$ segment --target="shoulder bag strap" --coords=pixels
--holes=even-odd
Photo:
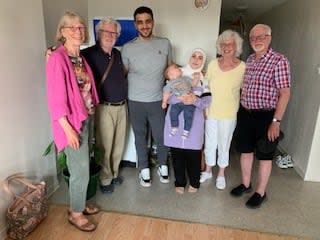
[[[107,77],[113,64],[114,60],[114,54],[112,54],[111,58],[105,71],[99,84],[99,90],[101,89],[103,84]]]
[[[3,188],[6,193],[12,198],[14,199],[17,198],[23,201],[27,204],[29,204],[29,201],[22,196],[19,195],[12,192],[9,187],[11,181],[14,181],[19,182],[26,186],[35,190],[38,188],[28,180],[21,175],[21,173],[17,173],[9,176],[3,181]]]

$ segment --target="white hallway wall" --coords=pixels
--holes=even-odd
[[[319,114],[320,96],[319,92],[320,86],[320,77],[319,73],[320,63],[319,57],[320,47],[319,36],[320,38],[320,30],[318,26],[320,19],[319,11],[320,7],[320,2],[317,0],[302,1],[298,0],[291,0],[286,3],[272,10],[264,15],[259,21],[269,24],[273,30],[273,47],[287,56],[291,62],[292,84],[292,92],[291,97],[284,120],[281,126],[285,133],[285,139],[281,143],[281,147],[292,156],[295,163],[295,168],[305,181],[320,181],[320,163],[319,159],[320,151],[320,118]]]
[[[12,173],[20,172],[24,172],[28,175],[35,175],[40,178],[45,177],[48,181],[50,187],[49,191],[52,191],[57,182],[56,173],[56,165],[54,159],[49,160],[40,158],[43,151],[51,139],[51,131],[49,125],[49,120],[46,101],[45,84],[45,60],[44,56],[45,42],[45,38],[42,5],[42,0],[0,0],[0,50],[1,54],[0,63],[1,82],[0,97],[0,107],[1,111],[0,126],[1,137],[0,140],[0,150],[1,154],[0,163],[0,179],[2,180]],[[5,212],[10,200],[0,187],[1,202],[0,200],[0,239],[5,239]]]

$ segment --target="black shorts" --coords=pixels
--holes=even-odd
[[[268,140],[267,135],[268,129],[272,121],[274,114],[274,110],[263,110],[265,109],[257,110],[250,110],[243,108],[241,105],[238,113],[237,126],[235,131],[236,141],[236,148],[238,152],[243,153],[250,153],[255,152],[257,159],[262,160],[272,160],[274,156],[278,143],[278,139],[272,142]]]

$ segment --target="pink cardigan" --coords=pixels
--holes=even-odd
[[[51,123],[53,130],[53,135],[54,141],[59,152],[67,146],[67,139],[63,129],[58,121],[60,118],[66,116],[68,121],[79,134],[81,130],[82,122],[89,117],[79,89],[75,74],[70,59],[64,46],[60,46],[50,56],[46,66],[47,86],[47,94],[49,111],[51,119]],[[99,103],[98,97],[92,72],[86,61],[84,59],[84,64],[92,83],[92,90],[91,90],[94,106]]]

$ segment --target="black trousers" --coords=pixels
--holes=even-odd
[[[189,178],[189,183],[192,187],[197,188],[201,187],[200,186],[200,181],[199,183],[200,178],[201,164],[201,150],[182,149],[178,148],[171,148],[171,152],[173,160],[173,164],[175,177],[175,186],[178,187],[184,187],[188,184],[187,183],[186,173]]]

